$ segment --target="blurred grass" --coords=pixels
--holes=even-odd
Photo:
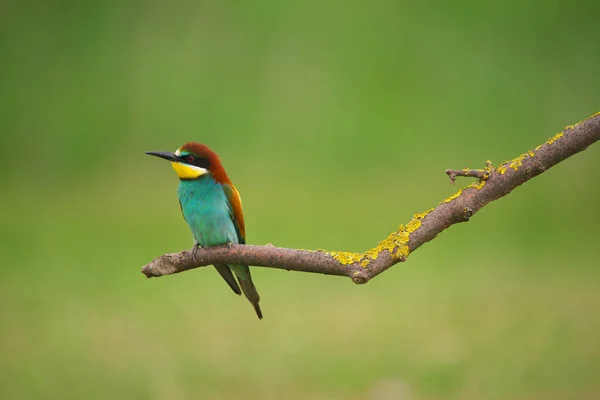
[[[202,269],[171,277],[145,281],[138,268],[159,254],[189,247],[192,241],[175,201],[176,180],[169,166],[143,156],[145,149],[172,149],[189,140],[202,141],[217,150],[243,197],[250,243],[363,251],[416,213],[429,209],[454,191],[443,172],[447,167],[480,166],[489,158],[496,164],[534,147],[559,130],[599,110],[597,3],[499,3],[314,2],[82,3],[64,1],[49,5],[32,2],[4,3],[0,7],[0,130],[2,194],[0,198],[2,276],[0,295],[0,398],[172,398],[361,399],[381,396],[426,399],[593,399],[600,393],[600,347],[598,343],[600,292],[597,249],[600,191],[597,147],[592,147],[488,207],[467,224],[453,227],[398,266],[361,288],[342,279],[254,268],[265,317],[259,324],[247,303],[232,295],[214,271]]]

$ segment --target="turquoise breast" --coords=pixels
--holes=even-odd
[[[202,246],[210,246],[228,243],[238,243],[238,238],[231,215],[229,201],[221,186],[209,174],[198,179],[190,180],[181,180],[178,189],[178,195],[183,215],[196,241]]]

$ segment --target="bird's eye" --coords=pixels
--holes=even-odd
[[[193,155],[189,155],[185,158],[188,160],[186,161],[190,163],[194,162],[195,158]]]

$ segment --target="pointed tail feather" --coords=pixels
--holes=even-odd
[[[238,278],[239,283],[245,296],[252,304],[259,319],[263,319],[263,316],[259,305],[260,297],[255,287],[249,274],[248,273],[248,278],[244,279]]]
[[[227,265],[214,265],[215,268],[227,283],[233,291],[235,293],[238,295],[241,295],[241,291],[239,286],[235,279],[231,270]]]

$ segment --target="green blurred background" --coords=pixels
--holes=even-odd
[[[0,132],[1,162],[0,399],[138,399],[597,399],[600,394],[600,278],[598,255],[600,208],[600,146],[591,147],[481,211],[470,223],[455,226],[365,287],[342,278],[253,268],[265,319],[259,322],[247,301],[234,296],[212,268],[147,281],[138,270],[156,256],[190,247],[193,242],[181,216],[175,195],[177,180],[168,163],[144,156],[145,150],[173,150],[186,141],[204,142],[218,152],[243,198],[249,243],[356,251],[368,249],[413,215],[432,207],[455,191],[443,171],[447,168],[478,167],[512,158],[600,109],[598,2],[496,2],[290,1],[108,2],[3,2],[0,6]]]

